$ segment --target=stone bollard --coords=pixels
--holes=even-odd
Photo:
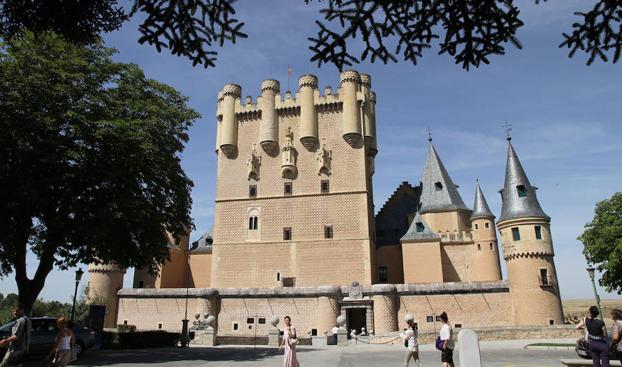
[[[205,346],[215,346],[216,344],[216,333],[215,329],[211,326],[210,326],[206,328],[204,332],[201,336],[201,344]]]
[[[460,366],[477,367],[482,367],[480,353],[479,342],[477,334],[473,330],[467,329],[462,329],[458,335],[459,363]]]
[[[337,334],[337,345],[340,346],[348,346],[347,331],[343,325],[345,324],[346,320],[346,318],[342,315],[338,317],[337,318],[337,325],[339,325],[338,331]]]
[[[279,318],[276,316],[272,316],[274,317],[270,321],[273,327],[268,332],[268,345],[271,346],[278,347],[280,344],[280,331],[277,326],[279,322]]]

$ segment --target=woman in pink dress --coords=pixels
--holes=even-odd
[[[291,320],[290,316],[285,316],[284,319],[285,324],[285,328],[282,342],[279,349],[284,349],[284,358],[283,367],[298,367],[300,366],[297,360],[296,353],[297,337],[296,330],[291,324]]]

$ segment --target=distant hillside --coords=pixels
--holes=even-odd
[[[586,316],[589,307],[596,304],[594,299],[564,299],[562,302],[566,321],[572,323],[578,323],[580,319]],[[601,300],[601,306],[604,314],[607,327],[610,327],[612,321],[610,317],[610,310],[616,308],[622,310],[622,298],[617,299],[605,299]]]

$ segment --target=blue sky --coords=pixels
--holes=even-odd
[[[503,184],[507,147],[502,125],[506,120],[513,125],[513,143],[532,183],[539,187],[538,194],[543,209],[550,216],[561,292],[563,298],[588,298],[592,296],[581,245],[576,238],[593,215],[594,204],[621,189],[622,173],[622,125],[620,121],[622,86],[622,62],[615,65],[598,62],[587,68],[583,54],[569,60],[566,50],[556,47],[574,20],[573,11],[590,6],[591,2],[576,0],[552,0],[536,6],[532,0],[517,1],[526,24],[518,34],[525,48],[519,51],[508,45],[507,55],[492,58],[492,64],[466,72],[445,55],[439,56],[434,48],[427,51],[419,64],[361,64],[355,69],[371,74],[373,88],[377,94],[378,153],[374,181],[375,204],[378,210],[401,181],[419,182],[425,158],[428,126],[432,129],[435,146],[466,203],[472,207],[475,183],[478,178],[494,214],[499,214],[501,205],[498,190]],[[190,61],[138,44],[137,20],[130,21],[122,29],[104,37],[108,46],[118,49],[117,60],[139,64],[148,76],[168,84],[190,97],[190,105],[204,116],[190,129],[190,140],[183,155],[183,166],[195,185],[193,192],[193,214],[196,226],[192,240],[209,229],[212,221],[216,165],[214,150],[216,94],[226,82],[234,82],[242,86],[243,94],[258,97],[261,80],[271,78],[280,79],[283,91],[287,85],[287,69],[290,64],[293,70],[291,85],[296,86],[298,76],[305,73],[317,74],[321,88],[338,86],[338,70],[332,65],[318,66],[310,61],[307,37],[316,34],[317,4],[305,5],[304,1],[279,0],[275,1],[242,1],[237,5],[239,18],[245,21],[249,38],[220,49],[216,68],[193,67]],[[69,301],[72,292],[73,272],[54,271],[48,278],[42,298]],[[0,293],[16,291],[14,279],[10,277],[0,280]],[[29,269],[33,273],[37,260],[30,258]],[[601,291],[601,298],[621,297]],[[126,275],[126,285],[131,285],[132,271]]]

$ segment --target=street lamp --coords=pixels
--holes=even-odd
[[[184,318],[182,321],[182,328],[180,338],[180,343],[181,347],[187,347],[190,341],[188,325],[189,324],[188,315],[188,309],[189,287],[189,279],[190,257],[190,252],[194,250],[198,247],[199,243],[198,241],[194,241],[185,251],[186,257],[186,267],[185,271],[186,275],[185,280],[186,286],[185,309]]]
[[[83,270],[79,268],[75,273],[75,288],[74,292],[72,308],[71,315],[71,323],[73,323],[75,314],[75,307],[78,288],[79,284],[84,273],[84,271]]]
[[[589,267],[586,269],[590,277],[593,288],[595,298],[597,306],[601,320],[604,320],[604,316],[602,313],[600,302],[600,298],[597,292],[597,290],[595,284],[595,268],[593,267]]]

